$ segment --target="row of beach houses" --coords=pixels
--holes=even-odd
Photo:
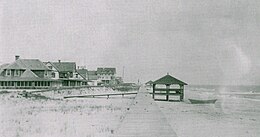
[[[97,70],[91,70],[93,71],[88,70],[84,67],[77,67],[76,62],[64,62],[60,60],[56,62],[43,62],[38,59],[23,59],[19,56],[15,56],[14,62],[4,64],[0,65],[0,88],[5,89],[42,89],[49,88],[72,87],[88,86],[111,85],[115,85],[121,83],[122,81],[121,77],[116,77],[116,68],[97,68]]]

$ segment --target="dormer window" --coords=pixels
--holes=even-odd
[[[19,76],[20,75],[20,71],[19,70],[15,70],[14,73],[15,76]]]
[[[11,70],[6,70],[6,76],[11,76]]]

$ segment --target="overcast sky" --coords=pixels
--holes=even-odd
[[[0,0],[0,63],[11,62],[14,60],[14,55],[19,55],[23,58],[37,58],[43,61],[56,61],[60,59],[63,61],[76,61],[78,65],[86,65],[88,69],[94,69],[101,66],[116,67],[118,76],[122,75],[123,66],[125,66],[125,80],[135,82],[139,79],[143,82],[159,78],[168,72],[172,75],[190,84],[260,84],[260,13],[259,9],[260,5],[260,0],[164,0]]]

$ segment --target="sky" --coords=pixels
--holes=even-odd
[[[75,61],[78,66],[86,66],[89,70],[93,70],[99,67],[117,67],[117,76],[121,76],[124,67],[124,80],[128,82],[137,82],[138,78],[142,83],[151,80],[155,80],[169,73],[173,76],[189,84],[211,85],[255,85],[260,83],[260,21],[260,0],[198,0],[200,1],[189,0],[73,0],[0,0],[0,64],[6,63],[14,61],[14,56],[19,54],[21,58],[36,58],[42,61]]]

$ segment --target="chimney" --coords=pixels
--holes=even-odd
[[[20,56],[19,55],[15,55],[15,60],[18,60]]]
[[[58,60],[59,64],[61,61],[62,60]]]

